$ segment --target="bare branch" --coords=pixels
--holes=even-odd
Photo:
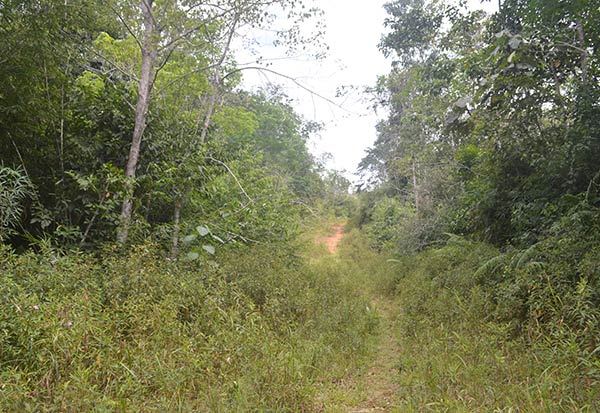
[[[159,65],[157,69],[155,71],[153,79],[153,84],[155,82],[160,71],[165,67],[174,51],[175,51],[176,47],[172,47],[169,51],[167,55]]]
[[[133,31],[129,26],[122,16],[120,14],[114,7],[110,6],[110,7],[113,12],[119,19],[123,25],[136,42],[140,50],[144,49],[140,41]]]
[[[162,93],[171,86],[176,83],[194,74],[209,70],[218,66],[217,64],[213,64],[194,70],[190,71],[174,79],[159,89],[157,89],[155,93],[159,94]]]
[[[310,88],[301,83],[295,78],[273,70],[258,66],[246,66],[234,70],[230,72],[223,77],[223,80],[230,76],[243,71],[248,70],[256,70],[260,72],[265,72],[270,73],[288,80],[295,84],[295,85],[308,92],[312,95],[317,97],[323,100],[348,113],[361,116],[360,114],[350,110],[344,107],[331,99],[324,96],[316,92]]]
[[[129,72],[125,69],[121,67],[116,63],[99,52],[90,47],[87,47],[88,51],[89,51],[98,57],[106,61],[118,71],[136,81],[137,82],[139,82],[139,79],[134,74]]]
[[[240,238],[242,241],[247,242],[251,242],[259,244],[261,244],[261,242],[241,235],[230,231],[213,222],[207,222],[209,225],[214,227],[234,237]]]
[[[586,50],[582,48],[566,42],[560,41],[559,41],[555,44],[565,46],[573,49],[582,53],[587,53],[587,51]]]
[[[236,176],[228,166],[223,162],[219,160],[212,157],[206,157],[206,159],[217,163],[223,166],[234,179],[236,183],[242,192],[251,203],[255,202],[254,201],[247,193],[244,189]]]
[[[219,19],[232,12],[229,10],[214,16],[209,19],[203,21],[199,24],[185,31],[181,34],[162,46],[158,50],[159,52],[163,51],[169,48],[188,36],[197,31],[211,22]]]

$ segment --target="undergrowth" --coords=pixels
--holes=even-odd
[[[221,254],[215,262],[173,262],[165,259],[155,245],[142,245],[123,257],[108,250],[103,259],[76,253],[64,255],[50,249],[17,255],[4,246],[0,251],[0,411],[13,412],[169,412],[173,411],[224,412],[313,412],[315,397],[314,382],[326,380],[347,366],[346,359],[358,359],[366,350],[377,320],[361,297],[349,290],[339,270],[317,264],[307,265],[296,247],[264,244]]]
[[[501,252],[486,244],[451,236],[445,246],[393,260],[398,280],[394,287],[397,295],[400,328],[397,335],[402,351],[398,364],[398,378],[401,390],[398,396],[398,411],[499,412],[550,412],[567,411],[596,412],[600,407],[600,376],[598,286],[597,270],[600,259],[598,245],[593,234],[569,222],[563,222],[553,235],[532,249]]]

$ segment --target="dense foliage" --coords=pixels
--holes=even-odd
[[[346,361],[367,354],[378,320],[365,295],[388,304],[389,328],[398,328],[399,407],[406,411],[596,411],[600,398],[600,6],[598,1],[503,0],[491,16],[450,0],[393,0],[384,7],[389,15],[379,49],[395,63],[369,92],[376,108],[384,107],[387,118],[377,126],[378,138],[361,163],[364,180],[354,197],[348,193],[349,181],[338,172],[324,170],[308,151],[307,140],[321,127],[295,114],[292,101],[276,87],[251,92],[240,89],[244,68],[232,56],[233,41],[243,27],[272,29],[274,20],[286,16],[286,27],[272,33],[274,44],[294,50],[319,46],[321,24],[312,22],[317,33],[304,35],[299,25],[320,13],[297,0],[141,0],[136,4],[123,0],[12,0],[0,2],[0,310],[0,411],[312,411],[325,409],[318,387],[350,375]],[[300,244],[297,230],[323,211],[353,218],[354,227],[336,257]]]
[[[65,256],[45,246],[43,252],[16,255],[4,247],[0,252],[0,410],[8,412],[155,411],[313,411],[316,380],[342,374],[350,357],[357,361],[366,348],[377,321],[364,302],[342,283],[343,272],[331,267],[308,267],[292,251],[277,244],[266,244],[219,257],[218,261],[205,264],[168,261],[156,245],[140,245],[121,257],[113,251],[103,251],[108,258],[99,259],[83,254]],[[296,244],[295,250],[306,251]]]
[[[408,277],[398,288],[417,308],[407,308],[409,317],[437,322],[451,316],[452,295],[464,306],[480,306],[467,314],[483,322],[493,320],[505,334],[501,340],[524,339],[532,346],[556,349],[554,362],[578,364],[564,379],[580,383],[582,392],[566,390],[577,406],[598,396],[585,392],[598,385],[600,298],[599,214],[600,208],[600,62],[598,58],[600,9],[597,1],[502,1],[499,12],[489,15],[445,1],[401,0],[386,4],[388,32],[379,44],[383,53],[396,59],[391,72],[372,89],[374,104],[386,107],[390,115],[378,125],[378,138],[360,165],[366,179],[361,189],[362,208],[355,222],[367,231],[374,247],[397,254]]]
[[[554,223],[579,203],[598,206],[598,156],[600,151],[598,130],[598,60],[595,52],[598,47],[597,3],[591,2],[503,2],[501,11],[489,17],[481,12],[471,12],[439,2],[403,1],[388,4],[390,33],[384,37],[380,47],[385,53],[398,56],[396,64],[389,76],[383,77],[374,92],[377,103],[390,109],[390,117],[379,125],[379,138],[362,163],[362,169],[379,183],[379,191],[413,205],[423,222],[434,220],[453,233],[471,234],[499,245],[507,242],[523,246],[531,245],[544,236]],[[421,239],[431,238],[426,224]]]
[[[288,10],[289,29],[279,33],[292,50],[306,41],[297,30],[297,23],[314,15],[315,11],[302,8],[300,2],[274,1],[226,1],[211,3],[141,1],[141,7],[117,0],[104,2],[50,0],[41,2],[3,2],[0,6],[1,32],[4,39],[0,52],[0,163],[0,187],[3,210],[0,236],[20,248],[47,237],[60,246],[90,248],[114,239],[119,231],[120,241],[139,242],[151,236],[177,255],[183,238],[199,225],[208,226],[219,244],[245,240],[283,239],[292,230],[299,204],[310,204],[324,189],[319,173],[320,168],[306,148],[307,139],[319,126],[302,120],[291,108],[288,98],[276,89],[252,93],[240,90],[240,69],[232,58],[231,40],[241,26],[267,26],[281,10]],[[149,85],[143,85],[148,53],[153,56]],[[150,28],[156,30],[149,39],[144,36]]]

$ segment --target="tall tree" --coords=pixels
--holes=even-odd
[[[268,10],[274,7],[294,13],[295,8],[302,5],[300,1],[272,0],[222,0],[211,3],[192,1],[155,3],[151,0],[142,0],[141,13],[143,20],[143,38],[139,41],[133,29],[128,26],[125,18],[119,16],[137,42],[142,58],[135,115],[135,125],[125,173],[127,179],[127,193],[122,206],[119,230],[117,236],[119,243],[126,243],[132,215],[133,205],[134,179],[139,160],[142,137],[146,125],[152,90],[155,79],[177,49],[185,48],[189,54],[199,53],[198,45],[209,40],[204,34],[212,32],[223,35],[224,41],[212,46],[222,51],[216,54],[217,58],[205,70],[213,73],[210,77],[214,90],[208,99],[208,104],[200,134],[200,141],[205,140],[218,96],[218,89],[222,78],[221,69],[230,50],[230,46],[239,24],[258,25],[265,24],[271,16]],[[301,20],[311,13],[304,12],[296,14]],[[290,29],[290,39],[297,35],[297,30]]]
[[[116,240],[124,244],[127,240],[133,205],[132,197],[133,197],[134,182],[140,154],[140,148],[143,134],[146,127],[146,120],[150,102],[150,95],[153,86],[155,73],[155,68],[158,51],[157,35],[156,30],[156,22],[153,11],[153,6],[154,2],[151,0],[141,0],[141,8],[144,19],[144,33],[142,42],[139,44],[142,58],[137,101],[135,112],[135,122],[127,164],[125,168],[126,186],[127,193],[123,201],[121,212],[120,225]]]

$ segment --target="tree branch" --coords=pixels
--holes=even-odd
[[[217,163],[223,166],[234,179],[236,183],[242,192],[251,203],[255,202],[254,201],[247,193],[244,189],[236,176],[230,168],[223,162],[219,160],[212,157],[206,157],[206,159]]]
[[[124,19],[116,9],[112,6],[110,6],[110,7],[113,12],[119,19],[123,25],[129,33],[134,39],[138,45],[140,52],[143,48],[143,47],[140,41]]]
[[[159,89],[156,90],[157,95],[158,94],[162,93],[171,86],[176,83],[194,74],[208,70],[209,70],[218,66],[217,64],[213,64],[206,66],[186,73],[180,76],[179,76],[166,84]]]
[[[260,72],[265,72],[270,73],[288,80],[295,84],[295,85],[308,92],[312,95],[317,97],[323,100],[348,113],[361,116],[360,114],[350,110],[344,107],[331,99],[324,96],[316,92],[315,91],[299,82],[297,79],[274,70],[258,66],[247,66],[240,68],[236,69],[228,73],[224,76],[222,80],[224,80],[228,77],[237,73],[247,70],[256,70]]]

